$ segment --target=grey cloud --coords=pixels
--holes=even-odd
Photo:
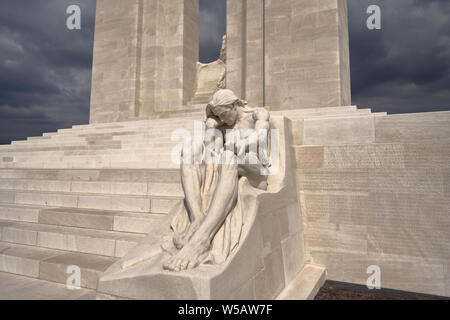
[[[28,136],[41,134],[45,131],[54,131],[62,127],[68,127],[75,124],[88,122],[92,57],[92,53],[95,7],[95,0],[45,0],[23,1],[3,0],[0,4],[0,143],[6,143],[12,140],[23,139]],[[72,4],[80,5],[82,12],[82,31],[69,31],[66,27],[66,8]]]
[[[433,1],[406,0],[398,1],[376,0],[349,0],[349,11],[352,89],[353,103],[357,104],[362,107],[371,107],[377,111],[387,111],[391,113],[414,112],[419,112],[450,109],[450,43],[449,39],[450,21],[448,17],[450,13],[450,2],[437,0]],[[376,4],[380,6],[382,15],[382,30],[368,30],[366,26],[367,15],[366,10],[370,4]]]
[[[222,42],[222,36],[226,34],[226,0],[200,0],[199,26],[200,54],[199,60],[204,63],[211,62],[217,60],[220,54],[220,49]]]

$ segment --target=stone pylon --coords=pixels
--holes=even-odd
[[[150,118],[156,114],[180,110],[192,98],[196,88],[196,71],[198,59],[198,0],[136,0],[124,1],[98,0],[97,4],[90,118],[91,123],[111,122]]]
[[[227,87],[256,106],[270,106],[272,110],[283,110],[343,106],[351,105],[348,25],[346,0],[323,0],[319,1],[303,0],[227,0]]]

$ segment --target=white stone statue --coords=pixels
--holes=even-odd
[[[207,130],[218,130],[221,134],[213,140],[205,141],[198,152],[202,155],[201,161],[196,163],[184,160],[181,165],[181,179],[186,201],[179,208],[171,226],[174,232],[173,243],[176,249],[170,259],[164,263],[163,268],[172,271],[179,271],[194,268],[203,263],[218,264],[226,260],[233,251],[239,245],[245,214],[241,209],[239,197],[239,178],[245,176],[253,187],[263,190],[267,190],[267,177],[264,173],[270,165],[268,158],[268,135],[270,115],[266,109],[248,107],[246,102],[236,97],[232,91],[224,89],[216,92],[206,109],[207,117],[205,122]],[[238,134],[238,140],[228,139],[231,133]],[[212,151],[207,147],[210,141],[216,148]]]

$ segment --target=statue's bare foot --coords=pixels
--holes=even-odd
[[[181,249],[186,245],[201,225],[201,221],[196,220],[190,224],[186,229],[186,230],[180,233],[173,236],[173,242],[176,248],[180,250]]]
[[[201,263],[208,253],[210,248],[210,244],[206,241],[191,241],[182,248],[179,252],[172,257],[165,263],[164,262],[163,268],[166,270],[178,272],[183,270],[192,269],[196,267]]]

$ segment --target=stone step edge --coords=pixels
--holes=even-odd
[[[168,213],[176,202],[182,201],[184,197],[180,196],[145,196],[123,195],[112,195],[83,193],[32,191],[9,191],[0,189],[1,198],[0,203],[13,204],[19,204],[43,206],[86,209],[95,209],[117,211],[138,212],[152,214],[164,214]],[[124,201],[120,208],[116,207],[120,203],[116,201]],[[26,197],[22,201],[20,197]]]
[[[82,301],[87,300],[96,300],[96,291],[91,289],[81,288],[78,290],[70,290],[63,284],[53,282],[4,272],[0,272],[0,281],[6,280],[10,285],[7,289],[7,291],[0,287],[0,300],[59,300],[63,301],[68,300],[78,300]]]
[[[46,194],[73,196],[77,195],[78,196],[83,196],[90,197],[88,196],[103,197],[111,197],[113,196],[125,198],[145,199],[154,200],[182,200],[185,196],[165,196],[143,195],[138,195],[116,194],[94,193],[67,192],[55,191],[45,191],[23,190],[18,190],[0,189],[0,192],[28,193],[39,194]],[[10,202],[1,202],[0,200],[0,204],[7,204]],[[15,204],[14,202],[10,204]]]
[[[167,171],[172,171],[171,173],[175,172],[179,173],[179,169],[157,169],[159,168],[151,169],[132,169],[134,168],[126,169],[103,169],[83,168],[81,169],[58,169],[56,170],[69,171],[91,172],[94,171],[132,171],[136,172],[143,171],[147,171],[153,173],[164,173]],[[23,168],[25,169],[17,169],[11,168],[13,169],[5,168],[0,168],[0,171],[4,170],[7,171],[21,171],[25,170],[40,171],[53,171],[53,169],[48,169],[44,168],[40,169],[32,169],[34,168],[29,169]]]
[[[97,255],[85,253],[73,253],[56,249],[51,249],[25,245],[11,243],[0,241],[0,248],[4,248],[0,252],[0,260],[4,261],[4,263],[0,265],[0,272],[3,272],[16,275],[62,284],[66,284],[66,282],[59,281],[54,275],[42,275],[41,273],[43,264],[59,266],[63,266],[66,271],[69,266],[78,266],[80,257],[89,258],[97,261],[102,260],[111,259],[111,265],[120,258],[99,256]],[[13,264],[20,264],[19,260],[24,264],[30,262],[37,265],[37,274],[26,270],[24,265],[22,268],[18,267],[13,271],[14,267],[8,266],[8,259]],[[107,269],[103,268],[88,267],[86,266],[80,266],[82,280],[84,272],[97,273],[97,283],[98,281],[98,277]],[[81,281],[80,287],[95,290],[98,286],[87,285],[85,281]],[[66,262],[59,262],[50,261],[61,256],[65,256]],[[48,253],[48,257],[42,257],[40,260],[38,255],[44,253]],[[64,272],[64,276],[68,278],[70,274]],[[24,250],[29,251],[25,254],[19,251]]]
[[[84,228],[73,226],[54,225],[48,224],[31,222],[19,221],[0,219],[0,229],[6,228],[10,228],[33,231],[78,235],[93,238],[117,240],[122,240],[126,238],[143,238],[147,235],[143,233],[137,233],[118,231],[94,229],[90,228]],[[0,241],[11,243],[11,242],[4,240],[0,237]],[[76,251],[61,250],[68,252],[74,252]],[[62,232],[64,231],[69,231],[66,233]]]
[[[83,215],[109,216],[114,217],[127,217],[132,218],[147,219],[151,220],[154,218],[160,218],[168,215],[164,213],[147,213],[127,211],[117,211],[101,209],[68,208],[66,207],[53,207],[33,205],[4,203],[0,202],[0,209],[5,208],[29,210],[39,210],[38,215],[41,211],[48,212],[54,212],[69,213]],[[33,223],[43,225],[45,224],[39,222],[21,221],[11,220],[17,222],[22,222]],[[72,226],[75,228],[86,229],[92,229],[90,228],[84,228]],[[116,231],[114,230],[103,230],[106,231]],[[91,230],[97,230],[96,228]],[[131,234],[135,233],[130,232]]]
[[[327,274],[326,269],[324,266],[312,264],[306,264],[303,268],[298,274],[286,287],[278,296],[275,300],[314,300],[321,287],[325,284]]]
[[[132,248],[142,241],[146,236],[143,234],[137,234],[115,231],[109,231],[71,227],[47,225],[6,220],[0,220],[1,241],[9,243],[19,244],[48,249],[55,249],[67,252],[92,254],[99,256],[121,258]]]
[[[72,194],[80,193],[74,190],[74,185],[84,185],[80,188],[85,188],[90,184],[90,189],[97,184],[108,184],[119,189],[121,185],[138,185],[145,186],[145,191],[142,192],[138,191],[124,191],[120,192],[117,190],[105,190],[97,192],[90,192],[88,194],[109,196],[113,195],[122,196],[163,197],[183,197],[182,190],[180,186],[180,182],[139,182],[105,181],[85,181],[63,180],[41,179],[28,179],[24,178],[20,179],[12,178],[0,178],[0,183],[5,181],[13,184],[12,188],[1,186],[0,191],[23,192],[48,192],[57,193],[64,192]],[[71,191],[65,191],[45,190],[32,190],[24,188],[16,187],[16,182],[21,182],[26,184],[39,183],[64,183]],[[167,191],[168,195],[158,194],[155,190],[150,188],[163,188],[170,185],[171,191]]]

